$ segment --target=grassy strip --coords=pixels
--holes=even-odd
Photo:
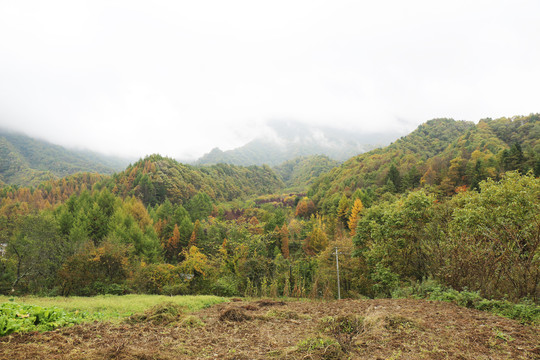
[[[519,303],[515,303],[505,300],[492,300],[483,298],[478,292],[466,291],[458,291],[441,285],[432,280],[427,280],[423,282],[392,292],[392,297],[397,298],[409,297],[432,300],[452,302],[464,307],[476,309],[493,313],[497,315],[513,319],[525,324],[531,324],[540,325],[540,306],[531,301],[525,300]]]
[[[86,313],[95,318],[106,320],[110,320],[119,319],[130,316],[136,313],[141,313],[150,308],[158,304],[165,302],[171,302],[180,306],[191,312],[227,301],[227,298],[214,296],[176,296],[152,295],[126,295],[122,296],[112,295],[103,295],[92,297],[37,297],[31,296],[8,298],[10,297],[0,296],[0,303],[10,301],[47,307],[55,306],[71,312],[77,311]]]
[[[142,313],[152,307],[165,302],[173,303],[184,308],[187,312],[191,312],[227,301],[227,298],[212,296],[178,296],[142,295],[129,295],[121,296],[105,295],[93,297],[10,297],[0,296],[0,336],[15,332],[40,331],[47,331],[59,327],[82,322],[95,320],[106,321],[117,321],[138,313]]]

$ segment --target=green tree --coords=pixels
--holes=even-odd
[[[325,249],[328,245],[328,238],[325,230],[325,226],[320,216],[316,216],[314,225],[312,230],[309,234],[306,240],[306,252],[313,255],[318,253]]]
[[[456,208],[453,212],[447,236],[443,244],[447,258],[440,272],[446,282],[459,289],[465,287],[474,290],[480,290],[484,295],[500,297],[507,296],[517,299],[527,296],[536,300],[540,299],[540,180],[531,174],[521,175],[516,172],[510,172],[505,174],[501,181],[488,180],[480,182],[480,192],[467,192],[459,194],[453,201]]]
[[[392,163],[386,177],[386,181],[387,185],[390,185],[390,188],[391,192],[400,192],[402,188],[402,179],[400,174],[396,166]]]
[[[12,259],[15,267],[14,272],[15,276],[11,288],[16,290],[22,286],[23,290],[30,291],[42,290],[53,285],[56,278],[56,273],[64,261],[73,251],[72,245],[60,236],[60,231],[56,222],[50,214],[44,213],[36,215],[29,215],[24,218],[13,237],[9,240],[7,248],[7,256]]]
[[[347,225],[348,220],[350,216],[349,214],[350,210],[350,204],[348,199],[345,194],[343,194],[339,202],[337,210],[337,215],[342,224]]]
[[[190,200],[187,205],[187,209],[191,216],[192,221],[202,220],[208,217],[212,212],[213,208],[212,203],[212,199],[204,192],[200,192]]]

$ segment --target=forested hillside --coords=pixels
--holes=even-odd
[[[341,163],[324,155],[314,155],[312,156],[299,157],[285,162],[273,168],[284,182],[287,187],[293,189],[304,190],[316,180],[320,175],[329,171]]]
[[[419,187],[434,186],[441,194],[450,195],[463,187],[477,188],[479,181],[489,178],[498,178],[504,172],[510,170],[533,171],[538,175],[540,171],[540,116],[537,114],[523,117],[480,120],[477,125],[471,122],[455,121],[451,119],[438,119],[429,121],[419,127],[412,133],[396,141],[387,147],[378,149],[356,156],[317,180],[308,193],[324,212],[335,211],[343,193],[350,197],[357,190],[380,194],[385,192],[399,193]]]
[[[140,199],[147,205],[155,205],[168,200],[174,203],[185,203],[199,192],[203,192],[215,201],[228,201],[249,195],[258,195],[276,192],[283,186],[282,182],[268,166],[254,166],[246,167],[224,164],[197,167],[183,164],[171,159],[156,155],[151,155],[129,166],[122,172],[113,175],[107,183],[112,192],[123,197],[134,196]]]
[[[43,141],[34,139],[24,135],[10,132],[0,129],[0,180],[7,184],[30,186],[36,186],[44,181],[64,177],[79,172],[94,172],[102,174],[111,174],[122,169],[128,163],[124,160],[88,152],[68,150],[60,146]]]
[[[502,310],[525,321],[536,321],[540,296],[540,244],[539,115],[482,121],[477,124],[449,119],[432,120],[387,147],[362,154],[325,173],[335,163],[323,156],[297,159],[276,168],[287,184],[268,166],[241,167],[232,165],[188,166],[158,155],[150,155],[111,177],[83,174],[46,182],[35,188],[8,186],[0,191],[0,242],[3,252],[0,261],[0,292],[92,295],[110,293],[202,294],[336,298],[335,248],[339,248],[341,294],[345,297],[433,296],[460,299],[464,295],[471,306]],[[525,300],[528,312],[513,313],[513,307],[500,299]],[[301,189],[320,173],[306,195]],[[282,190],[286,185],[294,190]]]

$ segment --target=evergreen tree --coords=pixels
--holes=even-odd
[[[388,182],[391,182],[395,190],[395,192],[401,192],[402,182],[401,176],[395,164],[392,164],[390,168],[386,177],[388,185]]]
[[[351,211],[351,215],[348,223],[350,231],[350,235],[353,236],[355,235],[359,217],[358,214],[362,211],[363,207],[362,201],[359,198],[355,200]]]
[[[346,225],[349,217],[349,208],[350,206],[349,201],[345,194],[344,193],[339,202],[337,210],[337,214],[338,218],[342,223]]]
[[[213,209],[212,202],[211,198],[204,192],[200,192],[190,200],[187,205],[187,210],[189,211],[192,221],[198,220],[202,220],[206,218],[211,214]]]

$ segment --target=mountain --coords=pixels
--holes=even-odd
[[[79,172],[93,172],[103,174],[111,174],[122,169],[128,164],[128,160],[96,154],[92,152],[69,150],[60,146],[32,138],[22,134],[0,129],[0,183],[28,186],[35,186],[44,181],[60,178]]]
[[[185,203],[200,192],[204,192],[212,199],[216,201],[228,201],[250,195],[259,195],[272,193],[282,188],[284,185],[275,172],[268,166],[252,166],[246,167],[227,164],[220,164],[208,166],[193,166],[180,163],[172,159],[156,155],[151,155],[129,166],[123,171],[114,175],[106,181],[106,185],[116,194],[123,197],[134,196],[140,199],[146,204],[154,205],[168,200],[174,203]]]
[[[354,157],[320,177],[314,182],[308,193],[323,211],[334,212],[343,194],[350,196],[358,190],[371,188],[376,196],[388,191],[393,192],[401,192],[418,187],[427,186],[435,187],[442,195],[450,195],[458,191],[460,187],[476,187],[480,181],[489,177],[498,178],[500,174],[508,170],[535,171],[536,175],[540,175],[540,114],[534,114],[527,116],[517,116],[512,118],[488,119],[480,120],[476,126],[473,122],[457,121],[450,119],[434,119],[423,124],[410,134],[399,139],[386,147],[374,150]]]
[[[289,189],[302,190],[306,189],[314,180],[322,174],[329,171],[340,164],[340,162],[323,155],[314,155],[310,156],[304,156],[289,160],[277,166],[273,167],[274,171],[279,175]]]
[[[334,160],[342,161],[376,147],[384,145],[403,134],[397,132],[381,133],[364,133],[357,131],[332,128],[306,124],[295,121],[274,120],[268,122],[268,132],[266,136],[257,138],[243,146],[232,150],[223,151],[216,147],[194,163],[198,165],[224,163],[240,165],[260,165],[264,164],[275,166],[297,157],[315,155],[325,155]]]

